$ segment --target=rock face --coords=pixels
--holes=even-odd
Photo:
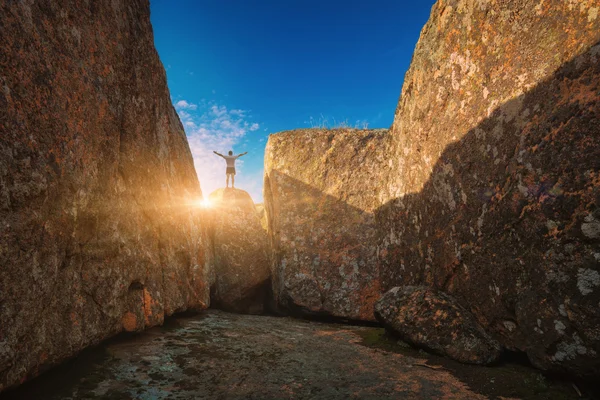
[[[266,210],[263,203],[257,203],[256,205],[255,203],[256,210],[258,214],[261,225],[266,232],[267,230]]]
[[[452,295],[496,341],[508,349],[526,352],[533,364],[540,368],[583,375],[600,375],[600,150],[600,8],[596,0],[569,2],[554,0],[503,1],[449,0],[437,2],[419,40],[403,87],[388,145],[383,134],[363,137],[337,131],[294,131],[271,136],[265,158],[265,196],[269,233],[274,249],[274,287],[279,303],[288,308],[368,320],[374,299],[394,286],[425,285]]]
[[[600,12],[598,1],[452,1],[438,1],[419,41],[403,87],[392,130],[393,188],[389,202],[379,210],[381,273],[385,290],[395,286],[424,284],[452,294],[462,305],[471,310],[487,332],[509,349],[526,351],[533,364],[541,368],[587,375],[600,375],[600,238],[597,233],[600,222]]]
[[[118,332],[138,330],[162,323],[165,316],[181,310],[206,308],[209,297],[202,227],[194,209],[185,204],[202,196],[184,132],[170,101],[164,70],[154,47],[147,1],[114,0],[109,2],[13,1],[0,3],[0,386],[0,390],[32,376],[63,359]]]
[[[447,356],[460,362],[486,365],[497,361],[501,354],[501,346],[487,334],[477,322],[470,312],[458,304],[455,300],[445,293],[439,293],[429,287],[406,286],[392,288],[375,304],[375,313],[377,320],[389,329],[400,336],[403,340],[414,345],[425,348],[438,354]]]
[[[374,212],[386,190],[381,165],[387,165],[386,153],[388,142],[387,130],[357,130],[347,129],[331,130],[308,129],[285,132],[269,136],[265,154],[264,195],[268,229],[273,255],[273,289],[277,304],[283,309],[308,314],[323,314],[350,319],[374,320],[373,306],[380,294],[380,282],[377,255],[377,235]]]
[[[267,235],[260,222],[259,216],[253,201],[249,194],[243,190],[222,188],[211,193],[209,197],[212,207],[209,212],[211,216],[210,233],[213,251],[215,279],[211,292],[211,304],[215,307],[228,311],[247,313],[262,313],[265,309],[270,291],[270,267]]]

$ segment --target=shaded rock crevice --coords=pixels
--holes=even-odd
[[[208,198],[212,207],[206,210],[208,218],[208,235],[212,249],[212,262],[214,266],[214,280],[211,284],[211,306],[222,310],[241,313],[260,314],[267,311],[271,302],[271,276],[268,247],[268,237],[261,224],[258,212],[252,199],[248,193],[240,189],[228,188],[222,188],[211,193]]]

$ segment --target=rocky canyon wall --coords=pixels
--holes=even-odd
[[[451,294],[475,314],[480,324],[506,348],[525,351],[535,366],[585,375],[600,372],[600,4],[596,1],[454,1],[437,2],[419,40],[403,88],[392,129],[393,186],[389,201],[378,213],[383,290],[400,285],[426,284]]]
[[[383,175],[386,171],[389,138],[387,130],[369,130],[341,129],[333,130],[308,129],[278,133],[269,137],[265,153],[264,196],[268,230],[273,256],[273,289],[276,302],[282,310],[311,315],[324,315],[357,320],[374,320],[373,307],[381,292],[377,254],[377,233],[374,213],[387,192]]]
[[[118,332],[138,330],[161,323],[166,315],[188,309],[203,309],[209,301],[208,269],[205,258],[203,228],[194,208],[186,205],[202,196],[184,131],[171,104],[164,70],[154,47],[148,0],[72,1],[42,1],[3,1],[0,9],[0,390],[34,375],[82,349]]]
[[[590,376],[600,371],[600,4],[596,1],[527,0],[523,1],[439,0],[432,9],[431,18],[423,30],[406,76],[391,132],[303,130],[271,135],[265,155],[265,205],[274,254],[273,282],[276,299],[284,308],[371,321],[373,301],[394,286],[423,285],[450,294],[502,348],[526,352],[532,363],[540,368]]]

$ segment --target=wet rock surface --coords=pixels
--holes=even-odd
[[[577,2],[512,0],[499,2],[461,1],[437,1],[417,45],[410,68],[406,75],[391,134],[393,140],[391,156],[394,182],[390,182],[390,200],[379,210],[381,274],[385,290],[398,285],[428,285],[451,294],[470,310],[487,332],[507,348],[526,351],[531,361],[540,368],[592,376],[600,376],[600,241],[595,228],[600,212],[600,18],[598,0],[582,0]]]
[[[427,287],[405,286],[394,288],[387,292],[375,305],[375,316],[382,324],[410,344],[425,348],[438,354],[447,356],[460,362],[487,365],[499,360],[501,353],[501,346],[487,334],[477,322],[472,314],[461,306],[450,296]]]
[[[338,129],[334,130],[304,129],[270,135],[265,152],[265,170],[264,193],[268,230],[273,253],[273,288],[278,305],[285,310],[305,314],[318,314],[360,320],[373,320],[373,305],[380,295],[380,284],[377,257],[377,236],[374,211],[381,203],[380,199],[386,191],[384,175],[388,161],[385,156],[389,139],[387,130]]]
[[[158,327],[132,337],[113,340],[87,353],[72,362],[13,391],[4,393],[1,399],[85,399],[100,398],[123,399],[356,399],[475,399],[498,398],[558,399],[578,398],[571,385],[549,381],[534,370],[516,365],[506,365],[496,368],[488,368],[464,365],[414,350],[385,336],[381,328],[336,325],[283,318],[230,314],[219,311],[210,311],[197,316],[172,318],[164,327]]]
[[[211,288],[211,306],[228,311],[259,314],[263,312],[267,303],[270,292],[270,266],[266,231],[262,228],[258,212],[250,195],[243,190],[231,188],[222,188],[211,193],[209,197],[211,208],[207,211],[210,216],[210,239],[212,244],[214,269],[215,278]]]
[[[134,331],[161,324],[165,316],[181,310],[205,308],[209,300],[202,220],[187,202],[201,198],[200,188],[183,128],[172,106],[164,69],[154,47],[148,0],[117,0],[84,2],[50,1],[0,1],[0,389],[19,383],[87,347],[124,330]]]

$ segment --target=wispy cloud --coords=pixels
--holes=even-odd
[[[260,129],[259,123],[252,121],[248,111],[237,109],[229,109],[224,105],[220,104],[201,102],[200,106],[184,100],[180,100],[175,103],[175,107],[184,126],[204,196],[207,197],[212,191],[225,186],[225,163],[223,159],[215,155],[212,151],[217,151],[223,154],[230,150],[235,151],[236,145],[241,145],[244,141],[247,133]],[[248,168],[245,168],[243,159],[238,159],[237,164],[236,186],[249,192],[256,202],[261,198],[262,182],[262,172],[248,173]]]
[[[189,103],[186,100],[180,100],[175,104],[175,108],[179,111],[180,110],[196,110],[198,105]]]

